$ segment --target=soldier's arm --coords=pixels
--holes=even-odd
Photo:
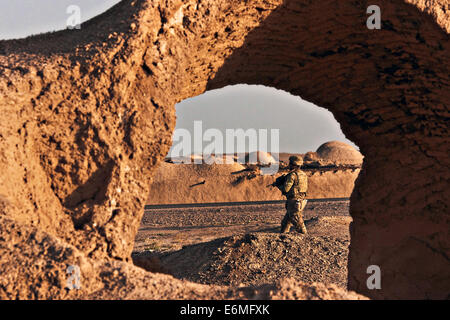
[[[285,183],[280,187],[280,190],[284,193],[288,193],[294,184],[295,180],[294,175],[295,174],[291,173],[287,175]]]

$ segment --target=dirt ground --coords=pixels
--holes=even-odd
[[[153,209],[145,212],[135,243],[133,258],[135,264],[151,271],[168,273],[178,278],[204,284],[231,285],[259,285],[271,282],[281,278],[293,278],[309,283],[319,282],[332,283],[345,288],[347,283],[347,266],[348,246],[350,241],[349,226],[352,218],[348,215],[349,201],[310,202],[305,209],[304,216],[309,234],[305,236],[292,231],[287,235],[279,235],[280,222],[285,212],[282,204],[232,206],[197,208],[169,209]]]

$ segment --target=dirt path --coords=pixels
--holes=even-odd
[[[142,220],[135,242],[134,253],[145,252],[165,252],[179,250],[184,246],[210,241],[215,239],[250,233],[267,232],[271,233],[279,231],[280,223],[285,213],[284,205],[280,204],[272,204],[268,205],[248,205],[237,207],[220,207],[177,209],[155,209],[146,211]],[[304,213],[305,220],[315,217],[335,217],[335,219],[327,219],[314,226],[309,226],[310,234],[317,236],[328,235],[348,239],[348,225],[351,220],[349,216],[349,201],[322,202],[308,203]]]
[[[172,275],[178,278],[204,284],[257,286],[274,282],[282,278],[293,278],[309,284],[316,282],[333,283],[345,289],[347,282],[347,261],[349,240],[327,236],[305,236],[293,233],[284,235],[276,233],[251,233],[214,240],[210,242],[188,246],[181,250],[174,252],[160,255],[159,259]]]
[[[154,209],[146,212],[136,239],[135,250],[133,257],[135,264],[150,271],[168,273],[177,278],[205,284],[255,286],[273,282],[281,278],[293,278],[311,284],[315,282],[332,283],[344,288],[347,284],[347,261],[350,238],[349,233],[349,224],[352,218],[348,215],[349,201],[309,203],[304,213],[308,232],[308,236],[300,235],[294,231],[283,235],[279,234],[280,222],[285,212],[282,204],[252,205],[180,209]]]

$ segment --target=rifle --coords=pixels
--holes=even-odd
[[[286,180],[287,175],[281,175],[283,176],[279,176],[273,183],[266,186],[267,187],[278,187],[284,185]]]

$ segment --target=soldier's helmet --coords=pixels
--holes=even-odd
[[[299,167],[303,165],[303,159],[301,157],[297,156],[291,156],[289,159],[289,164],[295,166],[299,166]]]

